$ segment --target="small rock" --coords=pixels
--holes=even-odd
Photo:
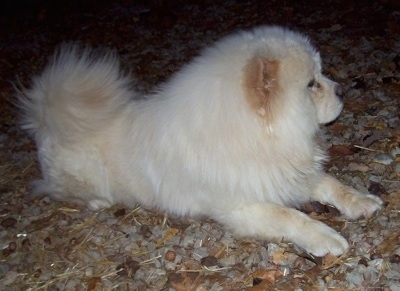
[[[372,267],[378,270],[381,270],[384,264],[382,263],[384,263],[384,259],[382,258],[377,258],[379,259],[374,259],[368,262],[368,266],[371,267]]]
[[[392,291],[400,291],[400,288],[398,283],[400,279],[400,273],[395,269],[390,269],[385,271],[385,277],[389,279],[396,280],[397,282],[397,289],[389,289]]]
[[[176,268],[176,264],[174,262],[166,261],[164,264],[164,268],[167,270],[175,270]]]
[[[364,281],[363,273],[365,272],[366,268],[364,265],[357,265],[357,266],[352,272],[348,273],[346,277],[347,281],[351,282],[352,284],[357,285],[362,284],[360,283]]]
[[[202,247],[203,241],[202,239],[196,239],[194,244],[194,248],[196,249]]]
[[[380,116],[389,116],[390,114],[390,113],[387,109],[383,109],[379,111],[377,115]]]
[[[375,155],[373,159],[374,162],[385,165],[389,165],[393,163],[394,160],[392,156],[388,154],[384,153],[380,153],[376,155]]]
[[[268,252],[266,247],[261,247],[260,250],[261,260],[263,261],[267,261],[269,258]]]
[[[8,272],[7,272],[5,276],[2,281],[3,281],[2,283],[7,286],[7,285],[11,285],[17,278],[18,277],[18,273],[14,271],[10,271]]]
[[[105,211],[101,211],[97,216],[97,220],[100,222],[102,222],[106,220],[108,217],[109,219],[109,214]],[[47,199],[47,196],[46,197]]]
[[[0,276],[2,276],[6,274],[9,270],[10,266],[5,263],[1,263],[0,266]]]
[[[250,269],[252,266],[257,265],[260,260],[260,256],[255,252],[251,253],[250,254],[250,255],[242,261],[244,261],[246,267]]]
[[[105,222],[107,225],[112,227],[112,226],[117,224],[118,222],[119,221],[115,218],[107,218]]]
[[[394,169],[396,173],[396,174],[400,174],[400,163],[396,163]]]
[[[156,251],[154,250],[158,247],[157,246],[154,242],[150,241],[147,245],[146,247],[149,252],[151,252]]]
[[[395,283],[390,283],[390,286],[386,288],[388,288],[389,289],[382,289],[385,291],[400,291],[400,286],[399,288],[398,282],[393,282]],[[383,287],[385,288],[387,287]]]
[[[355,98],[360,96],[361,95],[361,91],[356,88],[352,88],[354,89],[350,89],[347,93],[348,94],[346,94],[349,99],[351,98]]]
[[[351,171],[359,171],[364,173],[369,171],[371,169],[368,166],[352,162],[348,164],[348,169]]]
[[[89,267],[85,269],[85,275],[86,277],[90,277],[93,276],[93,268],[91,267]]]
[[[235,256],[231,255],[232,256],[228,256],[220,259],[219,261],[223,267],[228,267],[234,265],[235,265],[236,261],[236,260]]]
[[[200,247],[202,248],[198,248],[192,253],[192,257],[197,260],[201,260],[199,259],[206,257],[209,253],[209,249],[205,247]]]
[[[96,260],[101,258],[101,254],[99,252],[92,250],[88,252],[91,257],[92,258]]]
[[[395,147],[390,150],[390,154],[395,158],[396,158],[396,156],[400,155],[400,147]]]

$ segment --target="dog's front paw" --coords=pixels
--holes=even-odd
[[[383,206],[383,201],[378,197],[374,195],[368,194],[362,194],[353,189],[349,189],[351,197],[348,201],[348,205],[343,205],[343,209],[340,209],[342,213],[349,218],[353,219],[357,219],[362,217],[366,218],[370,217],[381,210]]]
[[[368,218],[383,208],[383,202],[379,197],[369,194],[362,194],[350,187],[343,185],[336,179],[327,175],[325,175],[315,189],[313,195],[315,200],[335,206],[343,215],[351,219],[356,219],[362,217]]]
[[[344,253],[349,247],[349,245],[346,239],[334,230],[328,226],[318,221],[313,221],[307,226],[306,226],[302,233],[301,238],[295,239],[294,241],[303,248],[310,253],[316,256],[323,256],[329,253],[335,256],[338,256]]]

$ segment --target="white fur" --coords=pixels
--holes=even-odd
[[[37,143],[43,179],[36,183],[35,194],[45,193],[56,199],[84,203],[93,210],[117,203],[129,205],[138,203],[180,215],[209,215],[242,235],[252,235],[267,239],[290,239],[318,256],[330,252],[336,255],[344,252],[348,245],[345,239],[324,224],[312,220],[302,213],[283,206],[296,206],[310,199],[323,200],[319,184],[326,178],[321,168],[326,155],[316,142],[317,124],[331,121],[337,117],[343,106],[335,91],[336,84],[321,75],[320,56],[304,36],[282,28],[265,26],[226,37],[204,51],[163,86],[158,93],[146,97],[146,101],[134,101],[139,95],[130,89],[129,82],[120,72],[118,60],[112,55],[97,57],[88,51],[81,52],[76,47],[64,46],[41,75],[35,79],[32,89],[19,94],[25,112],[23,126],[33,134]],[[264,118],[269,112],[256,112],[248,105],[243,88],[244,67],[255,57],[279,61],[279,73],[276,77],[281,88],[272,111],[272,121]],[[379,202],[371,203],[363,213],[369,215],[380,208]],[[315,90],[306,86],[312,78],[323,85]]]

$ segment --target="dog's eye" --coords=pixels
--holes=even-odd
[[[313,90],[318,89],[322,88],[321,87],[320,83],[319,83],[314,79],[310,81],[307,86],[308,86],[308,88]]]

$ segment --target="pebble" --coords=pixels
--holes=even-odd
[[[373,163],[371,166],[372,168],[372,172],[373,170],[374,174],[380,175],[384,175],[384,174],[387,170],[387,166],[382,164],[377,163]]]
[[[102,279],[102,281],[101,282],[103,287],[109,287],[107,288],[103,288],[106,289],[112,289],[113,283],[113,282],[108,279]]]
[[[164,264],[164,266],[166,270],[170,270],[172,271],[176,269],[176,264],[174,262],[166,261]]]
[[[374,162],[385,165],[389,165],[393,163],[394,160],[392,156],[386,153],[378,153],[380,154],[376,154],[373,159]]]
[[[340,79],[347,79],[348,77],[348,73],[344,70],[339,70],[336,77]]]
[[[18,272],[12,271],[7,272],[6,274],[2,280],[2,284],[4,284],[6,286],[11,285],[16,280],[18,276]]]
[[[85,276],[89,277],[93,276],[93,268],[91,267],[87,267],[85,270]]]
[[[0,263],[0,276],[2,276],[8,272],[9,270],[9,265],[2,263]]]
[[[383,258],[377,258],[379,259],[375,259],[368,262],[368,266],[370,266],[376,268],[377,270],[381,270],[382,268],[382,267],[384,260]]]
[[[176,264],[180,264],[182,261],[182,255],[177,254],[174,262]]]
[[[400,147],[395,147],[390,150],[390,155],[391,153],[392,157],[396,158],[397,155],[400,155]]]
[[[156,237],[154,238],[161,239],[163,239],[161,238],[165,237],[165,235],[167,231],[167,229],[161,229],[161,227],[157,225],[156,226],[152,228],[152,234]]]
[[[201,239],[196,239],[194,244],[194,248],[196,249],[201,247],[203,243],[203,240]]]
[[[348,164],[348,169],[351,171],[359,171],[364,173],[369,171],[371,169],[366,165],[360,164],[353,162],[352,162]]]
[[[260,260],[260,256],[255,252],[252,253],[246,258],[244,262],[246,267],[249,268],[255,264],[257,264]]]
[[[384,110],[379,111],[377,115],[380,116],[386,116],[390,115],[390,112],[386,109],[382,109]]]
[[[389,270],[385,272],[385,276],[389,279],[391,279],[400,280],[400,274],[397,270],[393,269]]]
[[[387,291],[400,291],[400,285],[397,279],[396,282],[392,282],[394,283],[390,282],[389,285],[389,290]],[[384,291],[386,291],[385,289]]]
[[[90,251],[89,253],[92,259],[93,258],[95,260],[99,259],[100,257],[101,259],[101,254],[99,252],[95,251]]]
[[[234,247],[234,243],[233,234],[228,232],[226,232],[222,238],[221,237],[220,242],[230,247]]]
[[[355,285],[357,285],[361,284],[364,280],[363,273],[365,272],[366,268],[364,265],[357,265],[351,272],[346,275],[346,280]]]
[[[154,251],[150,256],[151,261],[155,268],[160,269],[162,266],[161,260],[158,257],[158,253],[154,253]]]
[[[151,241],[151,243],[150,241],[147,245],[147,249],[149,252],[153,252],[156,248],[157,247],[155,243]]]
[[[40,215],[42,210],[38,207],[31,207],[30,212],[31,210],[32,216],[38,216]]]
[[[228,267],[234,265],[236,263],[236,259],[234,255],[231,255],[220,259],[219,261],[222,266],[224,267]]]
[[[181,244],[183,246],[186,248],[190,247],[188,246],[193,246],[194,242],[193,237],[191,236],[185,236]]]
[[[105,211],[101,211],[97,216],[97,220],[100,222],[102,222],[108,219],[109,218],[109,214]]]
[[[361,91],[356,89],[350,89],[350,90],[346,92],[346,97],[351,98],[356,98],[361,95]]]
[[[199,260],[198,261],[202,259],[202,258],[207,256],[209,252],[209,249],[206,247],[201,247],[196,249],[195,249],[192,254],[192,256],[195,260]]]
[[[396,163],[394,167],[394,172],[395,170],[396,174],[399,174],[400,176],[400,163]]]
[[[269,255],[267,249],[265,247],[261,247],[260,250],[261,260],[263,261],[267,261],[269,259]]]

